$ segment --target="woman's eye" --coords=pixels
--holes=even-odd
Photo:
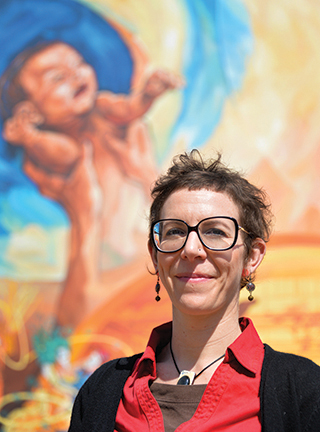
[[[172,228],[168,230],[167,229],[165,236],[165,237],[180,236],[185,236],[185,231],[179,228]]]
[[[213,228],[206,230],[204,233],[205,236],[216,236],[227,237],[227,235],[223,230],[216,228]]]

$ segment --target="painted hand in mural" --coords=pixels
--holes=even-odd
[[[184,83],[182,78],[171,73],[167,71],[161,70],[157,70],[151,74],[151,76],[147,79],[143,90],[146,97],[155,98],[161,95],[167,90],[172,89],[179,88],[183,87]]]
[[[42,124],[44,120],[43,116],[39,112],[31,102],[27,101],[23,101],[18,103],[13,110],[13,116],[6,121],[4,125],[3,131],[3,135],[6,140],[13,144],[19,145],[23,142],[27,144],[34,139],[34,136],[37,130],[37,126]]]

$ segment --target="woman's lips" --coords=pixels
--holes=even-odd
[[[188,273],[182,273],[184,274],[179,274],[176,276],[179,280],[184,281],[189,281],[196,282],[205,281],[212,278],[208,275],[207,274],[193,273],[192,274]]]

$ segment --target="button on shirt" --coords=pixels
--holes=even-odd
[[[227,349],[224,360],[217,369],[208,384],[197,408],[191,419],[181,424],[175,431],[179,432],[221,432],[261,432],[259,389],[262,364],[264,356],[264,347],[250,319],[241,317],[240,322],[242,333]],[[123,395],[119,405],[116,420],[115,432],[165,432],[162,413],[160,408],[149,388],[149,382],[156,380],[156,352],[161,350],[170,340],[172,331],[172,324],[168,323],[154,329],[144,353],[135,366],[123,389]]]

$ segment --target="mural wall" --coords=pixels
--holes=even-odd
[[[0,368],[0,430],[4,432],[39,431],[66,432],[73,400],[84,380],[104,361],[143,350],[151,329],[156,325],[170,319],[170,303],[163,291],[159,304],[154,301],[155,277],[147,270],[152,269],[146,249],[148,207],[150,203],[150,188],[158,173],[166,169],[173,155],[195,147],[209,157],[221,152],[226,163],[242,171],[256,184],[265,188],[271,199],[275,216],[275,227],[265,260],[257,277],[255,301],[248,303],[244,292],[240,311],[253,319],[263,340],[278,349],[307,356],[320,364],[320,174],[320,74],[320,15],[315,3],[297,0],[294,5],[284,0],[257,2],[250,0],[129,0],[3,0],[0,4],[0,114]]]

